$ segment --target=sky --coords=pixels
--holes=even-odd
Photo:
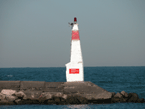
[[[79,25],[79,31],[82,51],[84,66],[145,66],[145,0],[0,0],[0,68],[23,67],[65,67],[65,64],[69,62],[70,60],[71,27],[68,24],[68,22],[73,22],[74,17],[77,17],[77,21]]]

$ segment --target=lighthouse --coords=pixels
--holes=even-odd
[[[69,24],[72,26],[72,30],[71,45],[71,51],[70,58],[70,62],[66,64],[66,78],[67,82],[83,81],[84,81],[84,76],[83,65],[83,61],[81,49],[80,39],[79,35],[79,31],[78,26],[77,19],[75,16],[74,21],[74,23]]]

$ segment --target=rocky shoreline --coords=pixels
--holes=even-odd
[[[109,92],[102,88],[90,82],[49,82],[29,81],[0,81],[0,105],[12,105],[31,104],[55,104],[59,105],[74,104],[97,104],[112,103],[116,103],[118,102],[123,103],[127,102],[140,103],[145,103],[144,97],[140,99],[136,93],[127,93],[124,91],[116,93],[112,92]]]

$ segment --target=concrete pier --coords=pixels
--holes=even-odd
[[[106,90],[96,85],[91,82],[54,82],[34,81],[0,81],[0,105],[7,105],[26,104],[87,104],[92,103],[96,104],[101,103],[105,103],[124,102],[130,102],[141,103],[145,102],[143,98],[141,99],[139,99],[138,95],[135,93],[129,93],[129,94],[123,91],[120,93],[109,92]]]

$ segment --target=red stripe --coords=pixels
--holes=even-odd
[[[72,31],[72,40],[80,40],[79,35],[79,31]]]

